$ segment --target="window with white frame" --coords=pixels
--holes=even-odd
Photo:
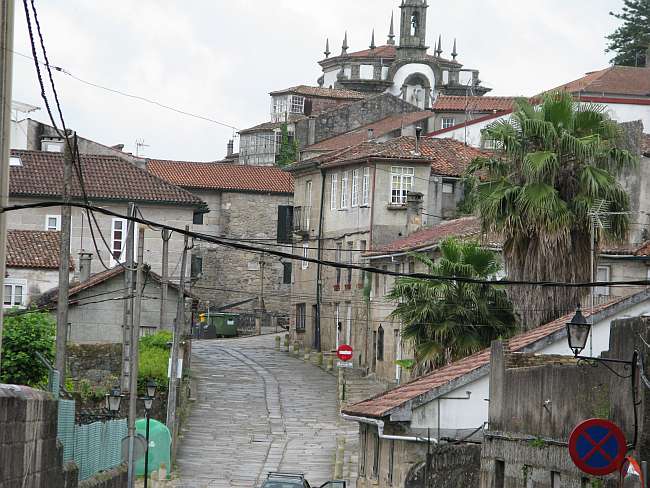
[[[442,120],[442,129],[446,129],[454,126],[455,124],[456,126],[455,119],[451,117],[444,117]]]
[[[445,194],[453,194],[454,192],[454,183],[452,182],[443,182],[442,187],[442,193]]]
[[[125,262],[126,258],[125,247],[128,231],[128,223],[126,219],[116,218],[112,219],[111,238],[111,254],[110,265],[115,266],[116,264]],[[137,224],[133,223],[133,230],[134,236],[137,236]],[[134,238],[134,256],[137,248],[137,239]]]
[[[342,173],[341,184],[341,194],[340,209],[348,209],[348,189],[349,173],[350,172],[346,171]]]
[[[60,231],[61,229],[61,216],[59,215],[47,215],[46,217],[45,226],[45,230],[48,231]]]
[[[395,167],[391,167],[391,204],[402,205],[407,203],[407,193],[413,188],[414,168],[410,167]]]
[[[17,157],[11,156],[9,159],[9,165],[12,166],[22,166],[22,162],[20,158],[21,157]]]
[[[309,245],[307,244],[303,244],[303,257],[305,258],[309,258]],[[302,261],[302,268],[303,270],[308,269],[309,265],[309,262],[307,261]]]
[[[359,183],[360,169],[355,169],[352,175],[351,198],[351,207],[358,207],[359,201]]]
[[[305,98],[302,96],[292,95],[291,98],[291,104],[290,109],[291,113],[302,114],[304,111],[304,106]]]
[[[370,181],[369,180],[370,168],[366,166],[363,170],[362,185],[361,194],[362,192],[361,199],[361,206],[369,206],[369,185]]]
[[[24,307],[24,292],[25,288],[23,284],[14,284],[5,282],[4,287],[3,308],[20,307]]]
[[[606,282],[610,281],[610,276],[611,270],[610,266],[598,266],[597,270],[597,274],[596,281],[599,282]],[[595,296],[610,296],[610,286],[599,286],[595,288]]]
[[[331,176],[331,210],[336,210],[337,208],[337,200],[338,178],[338,174],[334,173]]]

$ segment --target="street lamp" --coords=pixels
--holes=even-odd
[[[142,398],[144,404],[146,420],[146,429],[145,436],[146,444],[144,468],[144,488],[147,488],[148,482],[148,469],[149,447],[150,419],[150,410],[152,406],[156,391],[156,382],[153,378],[147,379],[146,388],[146,396]]]
[[[151,378],[147,381],[146,386],[147,396],[153,399],[155,397],[157,385],[155,379]]]
[[[115,385],[110,392],[105,395],[105,408],[115,415],[119,412],[120,408],[121,401],[124,396],[121,393],[119,386]]]
[[[590,331],[591,325],[585,318],[579,304],[575,314],[570,322],[566,323],[567,332],[567,336],[570,348],[576,357],[579,355],[581,351],[585,348]]]

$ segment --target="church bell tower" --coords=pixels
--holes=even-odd
[[[400,6],[401,12],[401,17],[400,40],[398,48],[398,58],[406,59],[419,58],[425,58],[428,47],[426,45],[426,32],[427,10],[428,6],[426,0],[403,0]]]

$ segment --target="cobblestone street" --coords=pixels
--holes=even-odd
[[[274,349],[274,335],[265,336],[230,340],[196,341],[193,345],[192,372],[197,381],[196,399],[181,439],[177,462],[181,475],[175,486],[185,488],[242,487],[251,488],[260,484],[268,471],[303,471],[311,485],[316,487],[332,478],[338,437],[346,439],[344,477],[354,486],[356,472],[357,424],[343,421],[339,417],[336,396],[336,378],[316,366]]]

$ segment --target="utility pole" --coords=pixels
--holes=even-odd
[[[131,353],[131,333],[133,322],[133,307],[134,285],[133,275],[134,257],[134,230],[135,226],[133,220],[128,220],[126,240],[122,253],[126,252],[125,259],[125,269],[124,273],[125,295],[130,298],[124,299],[123,326],[122,374],[121,390],[124,391],[128,390],[130,385],[130,375],[131,365],[130,361]],[[131,201],[128,206],[128,217],[135,217],[135,204]],[[121,255],[119,259],[123,259]]]
[[[169,247],[170,231],[166,229],[162,229],[162,259],[161,282],[161,296],[160,319],[159,327],[163,327],[165,324],[165,319],[166,305],[168,293],[168,253]]]
[[[63,205],[61,209],[61,236],[59,256],[60,260],[57,309],[56,340],[56,357],[55,368],[59,373],[59,383],[64,385],[66,369],[66,347],[68,316],[69,288],[69,272],[71,229],[71,194],[73,151],[72,145],[77,143],[75,134],[64,134],[66,141],[64,146],[63,169]]]
[[[255,321],[256,335],[261,335],[262,324],[263,316],[265,311],[264,292],[264,268],[265,266],[264,253],[262,253],[259,260],[260,272],[260,291],[258,299],[257,310],[255,316]]]
[[[1,1],[0,6],[0,96],[1,109],[0,120],[0,204],[4,207],[8,206],[10,141],[11,125],[12,77],[13,55],[14,1]],[[0,294],[4,294],[5,259],[6,255],[6,213],[0,213]],[[0,314],[0,352],[2,344],[3,314]]]
[[[139,356],[139,348],[138,346],[143,288],[144,281],[143,272],[144,266],[143,262],[144,244],[144,227],[140,227],[138,238],[137,266],[135,290],[132,319],[131,334],[130,340],[131,344],[130,352],[129,397],[128,434],[129,440],[128,463],[128,488],[134,487],[135,473],[134,447],[136,431],[135,426],[137,411],[138,362]]]
[[[181,266],[179,288],[179,294],[177,306],[176,317],[174,324],[173,339],[172,345],[169,387],[166,424],[172,435],[172,446],[175,446],[176,440],[176,414],[177,392],[177,367],[180,343],[180,337],[184,330],[185,304],[185,280],[187,253],[189,249],[188,240],[189,225],[185,225],[185,230],[184,243]]]

